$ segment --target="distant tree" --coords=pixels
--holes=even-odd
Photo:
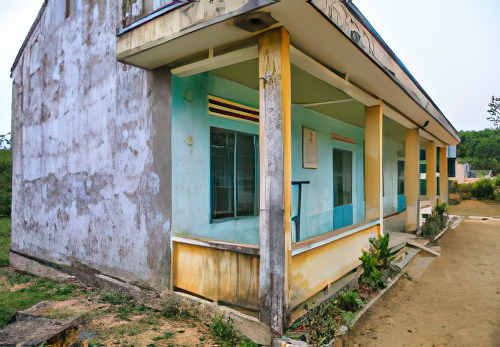
[[[491,102],[488,105],[489,108],[487,112],[491,115],[486,118],[490,121],[493,122],[494,126],[499,129],[500,123],[500,97],[498,97],[492,96]]]
[[[11,149],[11,134],[10,132],[4,135],[0,135],[0,149],[3,148]]]

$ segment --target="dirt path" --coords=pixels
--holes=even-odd
[[[350,347],[373,346],[395,347],[404,346],[500,346],[500,221],[477,221],[465,220],[454,230],[449,230],[439,242],[442,249],[441,256],[433,261],[419,279],[411,281],[403,278],[359,321],[350,333],[346,345]]]

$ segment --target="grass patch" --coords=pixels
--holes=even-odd
[[[9,252],[11,240],[10,231],[11,233],[11,218],[6,217],[2,217],[0,220],[0,267],[9,266]]]
[[[151,340],[156,341],[165,340],[170,338],[174,336],[176,334],[173,332],[166,331],[161,335],[155,337]]]
[[[187,309],[186,308],[182,308],[174,304],[174,303],[169,302],[164,305],[162,313],[162,316],[168,319],[175,319],[180,320],[192,318],[194,317],[192,313]]]
[[[105,292],[101,294],[99,301],[110,304],[113,306],[107,311],[115,314],[116,318],[123,320],[130,320],[130,316],[140,315],[150,313],[152,309],[142,304],[136,302],[132,296],[123,294],[119,292]]]
[[[0,278],[3,278],[5,282],[0,288],[0,328],[3,328],[9,321],[16,311],[24,310],[42,301],[49,300],[66,300],[76,295],[77,290],[76,286],[69,284],[63,285],[61,288],[61,283],[56,281],[44,278],[40,278],[27,274],[20,273],[10,268],[0,268]]]
[[[11,222],[10,218],[0,218],[0,328],[2,328],[8,323],[15,312],[26,309],[42,301],[49,300],[64,300],[73,297],[77,292],[77,287],[72,284],[58,282],[50,279],[37,277],[26,273],[20,272],[8,267],[9,263],[8,258],[10,246],[10,238]]]

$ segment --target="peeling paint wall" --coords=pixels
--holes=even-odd
[[[171,123],[170,72],[166,70],[145,71],[116,62],[116,33],[124,20],[121,1],[71,0],[70,16],[65,19],[65,0],[50,0],[13,73],[13,102],[12,107],[13,159],[12,249],[50,260],[82,263],[108,274],[132,281],[145,281],[160,289],[168,289],[170,285],[171,166],[170,145]],[[138,0],[132,2],[138,6],[146,6]]]

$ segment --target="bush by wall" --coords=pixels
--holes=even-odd
[[[498,176],[493,179],[483,178],[473,183],[469,183],[459,184],[455,182],[452,183],[450,189],[450,194],[459,194],[459,200],[467,200],[471,199],[486,200],[493,200],[500,201],[500,177]]]

